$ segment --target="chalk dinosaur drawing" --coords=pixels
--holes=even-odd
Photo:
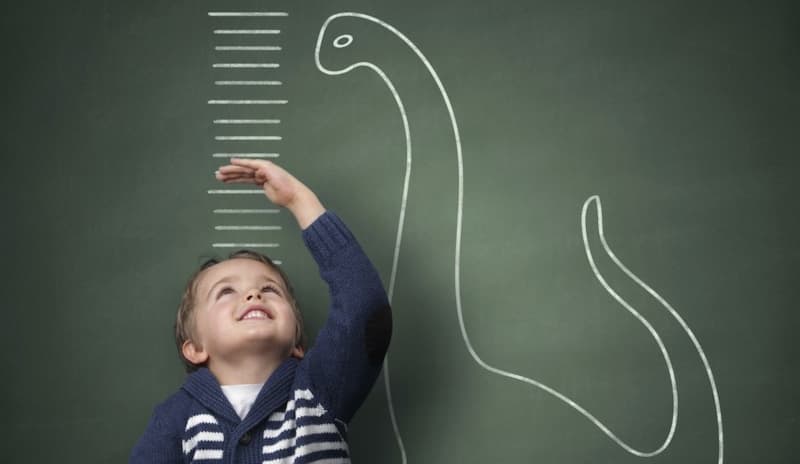
[[[598,269],[589,246],[586,223],[587,213],[591,205],[595,204],[598,223],[598,233],[605,253],[620,270],[655,299],[679,324],[690,339],[705,368],[713,396],[718,434],[718,463],[722,464],[724,449],[722,419],[718,391],[707,357],[698,340],[688,325],[673,307],[654,290],[631,271],[616,257],[605,239],[601,202],[599,196],[590,196],[584,203],[581,210],[581,231],[586,256],[593,273],[600,284],[614,299],[642,323],[651,335],[660,349],[669,374],[672,396],[672,417],[669,430],[662,444],[654,450],[644,451],[634,448],[622,440],[598,419],[577,403],[558,391],[536,380],[492,366],[482,360],[472,346],[464,324],[460,286],[460,265],[464,175],[461,139],[455,115],[448,95],[438,75],[431,64],[415,44],[396,28],[377,18],[365,14],[352,12],[342,12],[330,16],[322,25],[316,42],[314,56],[317,68],[323,73],[333,76],[342,75],[361,67],[370,69],[380,76],[392,94],[402,119],[405,139],[406,162],[401,201],[388,293],[391,302],[394,291],[399,253],[401,246],[404,227],[412,161],[412,145],[407,114],[401,98],[391,80],[381,68],[370,62],[360,61],[335,69],[329,68],[322,64],[320,52],[333,53],[337,50],[351,46],[357,39],[347,32],[333,37],[328,32],[333,22],[340,22],[346,18],[366,21],[386,29],[415,54],[437,86],[449,116],[458,164],[458,192],[456,210],[455,259],[454,265],[455,303],[462,338],[473,360],[481,367],[489,372],[534,386],[550,394],[582,414],[618,445],[631,454],[642,457],[651,457],[661,454],[670,444],[674,436],[678,415],[678,403],[677,384],[673,367],[669,354],[660,337],[649,321],[621,297],[607,282]],[[389,413],[403,464],[407,464],[407,457],[392,401],[388,358],[383,370]]]

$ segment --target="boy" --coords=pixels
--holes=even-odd
[[[313,192],[285,170],[268,161],[231,158],[231,164],[220,168],[215,177],[226,183],[252,183],[261,186],[269,200],[290,210],[299,224],[305,242],[330,289],[331,305],[326,323],[320,331],[314,346],[306,354],[302,331],[302,321],[290,285],[280,269],[267,258],[252,252],[242,251],[221,262],[209,261],[190,279],[178,315],[175,331],[180,353],[190,372],[181,389],[156,408],[146,430],[132,451],[130,463],[337,463],[351,462],[345,437],[346,426],[369,392],[380,371],[391,335],[391,311],[379,276],[348,229],[335,214],[325,210]]]

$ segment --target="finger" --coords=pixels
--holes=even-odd
[[[255,173],[251,172],[247,173],[248,172],[240,173],[239,172],[233,173],[225,173],[217,171],[214,176],[219,180],[224,181],[234,179],[255,179]]]
[[[235,165],[248,167],[253,169],[257,169],[261,167],[273,164],[270,161],[258,159],[258,160],[251,159],[237,158],[231,158],[231,164]]]
[[[232,182],[244,182],[258,184],[263,184],[264,181],[260,182],[252,176],[228,176],[220,179],[218,179],[225,183]]]
[[[252,168],[240,166],[228,165],[220,166],[218,170],[224,174],[233,173],[251,173],[255,171]]]
[[[264,182],[261,183],[252,178],[236,178],[234,179],[227,179],[222,182],[227,183],[245,183],[249,184],[262,185],[263,183]]]

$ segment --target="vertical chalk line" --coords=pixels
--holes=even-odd
[[[315,48],[315,62],[320,71],[329,75],[341,75],[359,67],[366,67],[375,71],[386,82],[396,101],[403,117],[407,148],[406,183],[409,178],[410,164],[410,139],[404,106],[391,81],[380,68],[369,62],[359,62],[337,71],[330,70],[322,66],[319,57],[321,43],[330,22],[339,17],[355,17],[376,23],[393,33],[409,47],[424,64],[435,82],[448,110],[454,137],[458,162],[458,196],[456,220],[454,275],[456,307],[462,337],[469,352],[478,365],[492,373],[530,384],[547,392],[582,414],[622,448],[634,455],[648,457],[661,453],[669,444],[674,434],[675,424],[677,420],[677,390],[671,363],[666,350],[658,335],[646,319],[640,316],[638,318],[648,329],[662,351],[670,376],[673,393],[673,418],[670,430],[663,444],[656,451],[646,452],[637,450],[620,439],[603,424],[581,406],[556,390],[538,381],[494,367],[484,362],[478,355],[472,346],[465,328],[461,301],[460,276],[461,237],[463,216],[463,160],[460,136],[454,112],[447,93],[432,65],[411,40],[394,27],[377,18],[360,13],[344,12],[332,15],[324,23],[319,33]],[[703,351],[690,329],[671,306],[666,305],[664,300],[626,268],[613,254],[601,234],[601,240],[606,251],[618,267],[665,306],[678,321],[692,340],[706,368],[713,394],[717,418],[719,451],[718,462],[723,463],[723,442],[721,414],[715,382]],[[403,463],[408,461],[391,399],[387,356],[387,361],[384,370],[390,415]],[[391,295],[394,289],[396,265],[403,229],[408,185],[405,183],[401,203],[401,216],[399,221],[389,293]],[[619,303],[624,301],[608,286],[603,286]],[[586,244],[587,257],[594,272],[596,267]],[[595,275],[603,285],[605,283],[598,271]],[[632,310],[625,302],[626,309]],[[598,223],[602,231],[602,222]]]
[[[404,178],[400,204],[400,210],[394,248],[390,279],[387,294],[390,305],[393,299],[397,270],[404,226],[412,163],[412,148],[408,118],[402,101],[392,82],[380,68],[368,62],[360,62],[341,71],[331,71],[322,66],[319,59],[319,54],[322,38],[329,22],[334,19],[335,15],[328,18],[321,28],[315,48],[315,60],[317,68],[322,72],[328,75],[340,75],[361,66],[371,69],[380,76],[391,92],[400,112],[402,121],[406,151],[406,161]],[[389,366],[390,358],[386,355],[383,371],[389,413],[394,435],[400,451],[402,463],[407,464],[407,456],[393,404],[391,389]]]

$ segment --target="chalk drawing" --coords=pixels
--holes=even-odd
[[[256,136],[215,136],[215,140],[220,141],[278,141],[282,140],[282,136],[263,136],[260,135]]]
[[[214,46],[215,50],[220,51],[278,51],[282,50],[282,46]]]
[[[282,85],[282,81],[266,81],[262,80],[260,81],[252,80],[247,81],[215,81],[215,85],[222,86],[247,86],[249,85],[254,86],[259,85],[274,86],[278,86]]]
[[[262,194],[265,192],[261,189],[210,189],[206,192],[211,195],[222,194]]]
[[[217,105],[283,105],[288,103],[288,100],[249,100],[245,99],[239,100],[235,100],[215,99],[213,100],[208,100],[208,104]]]
[[[215,39],[223,42],[215,44],[214,53],[224,56],[214,62],[211,66],[219,80],[214,81],[215,91],[227,91],[231,86],[279,86],[283,83],[278,80],[265,80],[262,75],[255,76],[254,72],[274,72],[280,68],[279,56],[284,47],[274,43],[246,44],[224,42],[231,39],[248,39],[252,36],[270,35],[272,40],[279,39],[280,28],[250,29],[238,28],[240,20],[265,19],[269,21],[287,17],[290,13],[283,11],[209,11],[207,15],[217,22],[223,22],[225,27],[212,29]],[[213,140],[221,145],[243,147],[234,149],[222,149],[211,156],[215,158],[278,158],[280,154],[273,151],[267,152],[258,150],[248,151],[253,143],[269,143],[271,147],[277,142],[283,141],[283,136],[276,134],[260,134],[258,130],[267,125],[274,127],[281,123],[280,119],[255,118],[248,114],[246,118],[225,114],[223,118],[213,119],[214,126],[245,125],[252,128],[254,133],[235,135],[214,135]],[[216,98],[208,100],[208,105],[231,105],[219,111],[237,111],[245,105],[265,105],[269,108],[288,105],[288,99],[232,99]],[[236,234],[253,231],[279,231],[283,229],[280,225],[235,224],[231,225],[214,225],[213,230],[221,234]],[[277,209],[236,208],[237,204],[232,207],[212,210],[216,218],[218,214],[235,214],[237,218],[246,218],[267,213],[276,213]],[[240,198],[244,195],[263,195],[263,189],[210,189],[207,194],[221,198]],[[240,243],[238,237],[230,241],[221,241],[211,244],[215,248],[277,248],[281,245],[277,242],[259,243]],[[260,88],[248,87],[249,90],[261,90]],[[268,52],[269,57],[264,57],[264,52]],[[273,260],[280,265],[281,260]],[[242,77],[251,79],[241,81]]]
[[[216,119],[212,122],[215,124],[280,124],[280,119]]]
[[[214,34],[226,34],[249,35],[258,35],[263,34],[272,35],[276,35],[281,33],[281,31],[277,29],[251,30],[240,30],[237,29],[233,30],[213,30]]]
[[[287,17],[289,16],[288,12],[208,12],[208,15],[212,17]]]
[[[272,226],[250,225],[219,225],[215,226],[215,230],[252,230],[267,231],[282,230],[282,226]]]
[[[463,160],[459,129],[449,97],[438,75],[428,60],[414,43],[398,30],[380,19],[365,14],[350,12],[342,12],[330,16],[321,27],[315,46],[315,64],[320,71],[331,76],[342,75],[360,67],[369,68],[379,75],[391,92],[401,115],[404,130],[406,151],[406,165],[388,294],[391,301],[394,290],[399,252],[401,246],[404,225],[412,159],[411,139],[405,107],[391,80],[380,68],[371,62],[359,61],[341,69],[328,69],[320,62],[320,54],[329,24],[338,18],[358,18],[379,25],[393,34],[415,53],[435,82],[447,109],[453,133],[458,165],[458,189],[456,219],[454,276],[456,309],[462,338],[473,360],[484,369],[495,374],[532,385],[550,394],[582,414],[618,445],[631,454],[642,457],[652,457],[661,453],[671,444],[677,423],[678,407],[677,385],[671,360],[661,339],[650,323],[614,291],[607,283],[597,268],[590,250],[586,230],[586,215],[590,204],[595,203],[597,212],[599,236],[605,252],[620,270],[657,300],[680,325],[691,340],[704,365],[713,395],[718,433],[718,464],[723,463],[723,431],[720,405],[715,380],[706,356],[697,338],[683,319],[666,301],[625,266],[616,256],[608,245],[604,236],[600,198],[596,196],[589,197],[584,204],[581,213],[581,230],[586,255],[595,277],[609,294],[645,326],[658,345],[668,370],[671,384],[673,409],[670,428],[662,445],[651,451],[638,450],[617,437],[611,430],[580,405],[556,390],[533,379],[489,365],[478,356],[470,341],[464,324],[460,285],[460,264],[463,211]],[[407,456],[393,406],[389,373],[389,361],[388,356],[384,368],[384,376],[389,413],[403,463],[407,464]],[[352,44],[355,38],[349,34],[343,34],[326,43],[336,48],[343,48]]]
[[[279,63],[216,63],[211,66],[214,68],[230,68],[253,69],[264,68],[275,69],[280,67]]]
[[[280,156],[279,153],[265,153],[259,152],[237,153],[230,153],[225,152],[221,153],[213,153],[211,157],[218,158],[228,158],[232,157],[249,158],[276,158]]]
[[[214,243],[212,246],[215,248],[275,248],[279,247],[279,243]]]
[[[215,214],[275,214],[281,211],[277,209],[226,209],[222,208],[220,209],[214,209],[213,212]]]

